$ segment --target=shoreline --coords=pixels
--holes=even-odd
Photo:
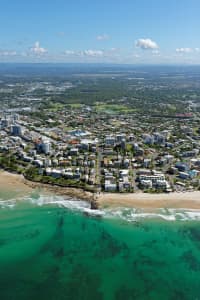
[[[93,193],[86,191],[82,190],[84,189],[69,187],[62,187],[58,185],[53,185],[45,183],[34,182],[24,178],[23,180],[25,185],[33,189],[37,188],[40,189],[44,190],[44,192],[49,192],[54,193],[58,195],[65,196],[69,196],[78,198],[78,199],[87,201],[91,203],[91,202],[93,199]]]
[[[88,192],[78,188],[67,187],[63,187],[55,185],[48,184],[37,182],[31,181],[27,179],[21,174],[10,172],[6,170],[0,169],[0,189],[5,189],[10,188],[12,192],[13,191],[22,191],[22,193],[24,188],[25,192],[27,192],[28,191],[30,193],[34,191],[34,189],[41,189],[46,193],[50,192],[53,193],[64,196],[69,196],[79,198],[82,200],[87,200],[85,201],[91,202],[93,199],[93,194],[90,192]]]
[[[75,197],[76,198],[87,201],[91,204],[91,208],[96,209],[94,208],[119,207],[126,207],[146,209],[172,208],[176,209],[180,208],[195,209],[200,209],[200,191],[177,192],[154,194],[138,192],[139,193],[100,193],[100,195],[95,194],[91,192],[85,191],[79,188],[64,187],[36,182],[31,181],[27,179],[22,175],[14,173],[0,169],[0,190],[5,190],[9,189],[10,192],[13,192],[16,197],[20,197],[24,194],[31,193],[36,189],[42,189],[46,193],[50,192],[58,195]]]
[[[200,191],[194,191],[192,192],[186,192],[182,193],[174,192],[166,194],[164,193],[157,194],[137,193],[116,194],[109,193],[101,194],[98,199],[99,206],[100,208],[111,207],[128,207],[145,209],[149,210],[154,209],[168,208],[177,209],[200,209]]]

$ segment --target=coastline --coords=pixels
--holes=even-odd
[[[11,193],[12,192],[15,192],[16,197],[18,198],[24,194],[29,193],[27,194],[31,194],[34,190],[35,189],[42,189],[44,193],[50,193],[48,192],[54,193],[58,195],[75,197],[90,202],[93,200],[93,194],[91,193],[78,188],[64,187],[36,182],[31,181],[27,179],[22,175],[20,174],[14,173],[0,169],[0,190],[5,190],[9,189]]]
[[[89,192],[79,188],[66,187],[62,187],[57,185],[53,185],[44,183],[34,182],[24,178],[23,181],[24,181],[24,185],[28,186],[28,187],[33,189],[37,188],[38,189],[42,189],[43,191],[48,193],[49,192],[57,194],[57,195],[66,196],[76,197],[76,198],[90,202],[90,204],[93,199],[93,193]]]
[[[184,192],[180,193],[176,192],[172,192],[167,194],[163,193],[158,194],[138,193],[117,194],[115,193],[102,193],[98,199],[98,203],[100,208],[111,207],[130,207],[151,210],[163,208],[182,209],[200,209],[200,191],[195,191],[191,192]]]
[[[36,189],[42,189],[44,193],[54,193],[58,195],[75,197],[76,198],[87,201],[95,206],[92,208],[119,207],[131,207],[145,209],[150,210],[162,208],[169,208],[180,209],[184,208],[191,209],[200,209],[200,191],[184,192],[180,193],[176,192],[155,194],[141,193],[143,192],[135,193],[127,193],[123,194],[119,193],[102,193],[98,195],[83,190],[78,188],[64,187],[53,185],[34,182],[25,179],[23,175],[13,173],[0,169],[0,189],[1,191],[9,189],[9,191],[19,198],[26,194],[30,194]]]
[[[34,191],[27,185],[25,185],[23,175],[13,173],[5,171],[1,169],[0,170],[0,199],[5,197],[9,199],[20,199],[20,198],[30,194]]]

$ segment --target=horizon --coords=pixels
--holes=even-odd
[[[120,1],[116,4],[115,0],[97,2],[89,0],[87,7],[84,1],[78,0],[72,3],[67,3],[63,0],[57,2],[51,1],[41,3],[37,0],[30,4],[23,0],[18,3],[2,3],[0,14],[0,63],[90,63],[137,65],[200,65],[200,42],[196,39],[199,33],[200,23],[198,13],[200,9],[200,4],[198,0],[167,1],[161,0],[133,0]]]
[[[200,63],[196,64],[173,63],[169,64],[159,63],[161,64],[149,63],[137,64],[135,63],[122,63],[102,62],[50,62],[52,61],[46,62],[42,61],[34,62],[22,62],[18,61],[14,62],[1,62],[0,60],[0,66],[3,65],[35,65],[33,66],[42,65],[72,65],[79,66],[77,65],[84,66],[111,66],[116,67],[120,66],[131,67],[156,67],[187,67],[200,67]]]

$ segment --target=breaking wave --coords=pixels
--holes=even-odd
[[[68,209],[72,211],[81,212],[87,215],[97,217],[102,217],[108,219],[119,219],[128,222],[136,222],[143,219],[161,219],[167,221],[186,221],[193,220],[200,221],[200,210],[192,209],[166,209],[166,208],[154,210],[154,212],[147,212],[141,209],[120,207],[116,208],[108,208],[96,210],[92,210],[89,203],[85,201],[70,197],[66,196],[48,195],[40,195],[42,194],[29,197],[23,199],[23,202],[28,202],[32,204],[41,206],[46,205],[55,205],[59,207],[63,207]],[[15,199],[5,200],[0,199],[0,208],[14,208],[20,201]]]
[[[0,199],[0,209],[3,208],[9,208],[7,207],[11,208],[15,207],[16,203],[16,200],[14,199],[8,200],[4,200]]]
[[[130,222],[134,222],[138,221],[142,219],[161,219],[167,221],[180,221],[195,220],[199,220],[200,222],[200,210],[178,209],[158,209],[153,212],[150,213],[145,211],[141,209],[127,208],[120,208],[116,209],[107,209],[106,212],[105,216],[108,217],[117,218]]]

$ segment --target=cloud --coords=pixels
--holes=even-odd
[[[133,54],[133,57],[136,58],[140,58],[141,56],[140,55],[136,53],[137,54]]]
[[[152,50],[152,54],[155,58],[157,56],[158,57],[162,56],[161,55],[160,51],[158,50]]]
[[[104,55],[104,51],[102,50],[95,50],[89,49],[87,50],[78,51],[72,50],[66,50],[64,53],[65,55],[70,56],[88,57],[103,57]]]
[[[68,50],[64,51],[65,56],[66,55],[70,55],[68,56],[72,55],[76,55],[76,51],[71,50]]]
[[[83,52],[85,56],[96,57],[102,57],[104,55],[104,51],[100,50],[93,50],[89,49],[91,50],[86,50]]]
[[[149,50],[157,49],[159,48],[157,44],[157,43],[152,40],[148,38],[146,39],[139,39],[135,41],[135,46],[138,48],[140,48],[144,50],[148,50],[151,49]]]
[[[30,52],[36,55],[42,55],[48,52],[47,49],[44,48],[40,46],[40,42],[38,41],[37,40],[32,48],[30,48]]]
[[[99,41],[103,41],[111,39],[109,38],[111,37],[107,34],[101,34],[103,35],[99,35],[95,38]]]
[[[109,50],[112,52],[116,52],[119,51],[119,48],[113,47]]]
[[[0,56],[16,56],[17,54],[17,52],[16,51],[4,50],[0,50]]]
[[[152,50],[152,53],[156,55],[160,54],[160,51],[158,50]]]
[[[95,49],[75,50],[66,50],[66,51],[62,53],[62,57],[69,61],[84,62],[121,62],[122,57],[121,50],[122,49],[116,48],[110,48],[106,49]]]
[[[176,48],[176,52],[181,54],[185,53],[189,53],[193,52],[193,49],[191,48]]]

